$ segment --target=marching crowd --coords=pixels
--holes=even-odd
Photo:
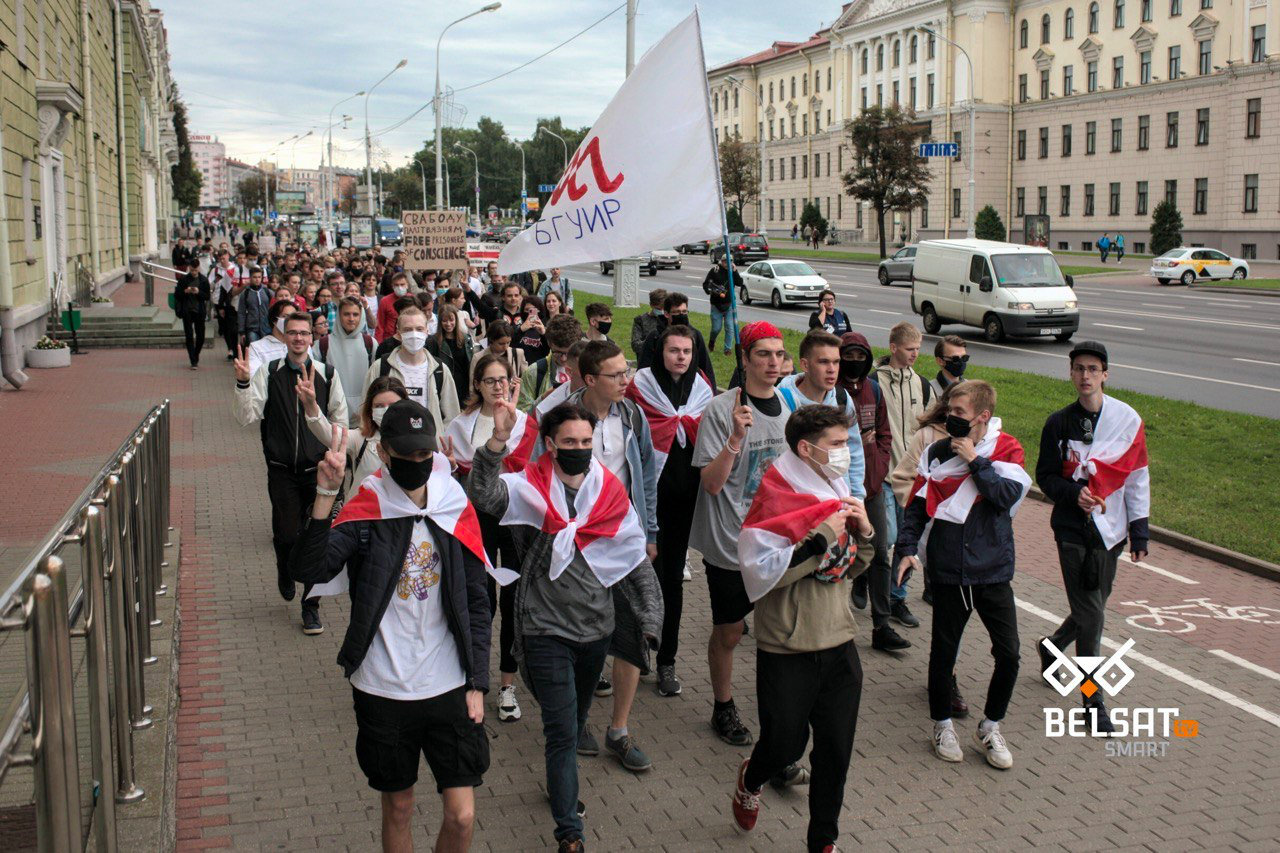
[[[489,752],[485,721],[494,620],[499,646],[496,712],[503,723],[522,719],[517,677],[539,708],[545,745],[546,791],[560,851],[583,851],[586,810],[578,758],[606,753],[634,772],[652,768],[629,719],[642,676],[652,673],[660,696],[682,695],[676,664],[690,548],[701,554],[713,620],[707,652],[711,729],[724,743],[751,751],[727,786],[733,822],[745,832],[757,825],[764,786],[809,786],[808,850],[834,851],[863,688],[854,613],[871,608],[871,648],[897,655],[913,645],[897,629],[918,627],[906,590],[917,572],[933,614],[927,685],[932,748],[942,761],[964,760],[953,720],[970,715],[954,674],[961,637],[974,610],[989,633],[994,668],[973,743],[991,766],[1008,770],[1014,757],[1000,729],[1019,671],[1013,518],[1031,486],[1020,442],[1001,428],[996,387],[966,376],[966,341],[947,335],[935,345],[936,376],[929,380],[915,370],[923,336],[908,322],[893,327],[882,360],[826,293],[796,353],[788,353],[780,330],[764,320],[734,328],[727,306],[728,269],[714,267],[703,285],[719,318],[709,343],[689,323],[687,296],[655,289],[632,327],[629,356],[615,340],[610,306],[596,302],[576,311],[571,286],[559,269],[502,277],[494,263],[461,271],[407,272],[400,257],[342,249],[325,253],[290,244],[271,254],[211,240],[175,245],[175,310],[184,320],[191,366],[197,368],[210,309],[235,374],[234,416],[261,431],[280,596],[300,599],[302,632],[319,635],[321,598],[346,593],[351,617],[337,660],[352,687],[358,765],[381,796],[383,849],[407,850],[421,752],[444,803],[436,850],[466,850]],[[1071,616],[1038,648],[1042,670],[1073,641],[1080,656],[1097,655],[1107,597],[1125,544],[1136,561],[1146,557],[1149,495],[1143,422],[1130,406],[1104,393],[1109,355],[1099,342],[1080,342],[1070,354],[1076,400],[1047,418],[1034,477],[1054,506],[1052,519]],[[750,615],[756,650],[757,730],[735,705],[734,663]],[[719,384],[709,358],[722,331],[724,352],[736,347],[740,367]],[[587,721],[595,697],[612,698],[602,744]],[[1099,693],[1083,700],[1096,730],[1110,730],[1106,709]]]

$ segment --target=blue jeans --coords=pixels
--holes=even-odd
[[[555,839],[559,841],[583,837],[583,821],[577,814],[579,787],[576,749],[579,733],[586,724],[594,689],[599,679],[610,643],[608,636],[589,643],[577,643],[554,636],[523,636],[524,658],[532,691],[541,711],[545,744],[546,783],[553,817],[556,823]]]
[[[730,319],[730,313],[728,308],[721,310],[711,306],[710,310],[711,322],[711,335],[708,349],[714,350],[718,334],[723,330],[725,336],[724,347],[725,352],[730,350],[733,344],[737,342],[737,331]]]
[[[903,522],[904,509],[897,503],[896,495],[887,480],[882,489],[882,493],[886,495],[886,526],[889,531],[888,542],[896,542],[898,530]],[[905,583],[893,585],[890,593],[891,603],[905,602],[907,595],[907,587]],[[893,570],[893,575],[896,579],[897,559],[892,560]]]

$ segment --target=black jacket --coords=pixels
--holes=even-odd
[[[727,269],[721,269],[717,263],[708,272],[702,284],[702,288],[708,296],[711,307],[719,311],[727,310],[730,304],[729,287],[729,273]]]
[[[330,581],[345,567],[349,574],[351,607],[349,623],[337,659],[347,678],[359,668],[369,649],[397,585],[411,538],[414,518],[406,517],[386,520],[348,522],[334,528],[329,520],[309,518],[292,550],[287,571],[295,582],[314,584]],[[484,565],[455,538],[428,518],[424,519],[441,555],[440,586],[445,614],[470,689],[488,692],[491,621]]]
[[[693,352],[693,369],[703,373],[714,390],[717,386],[715,374],[709,351],[700,331],[696,328],[689,326],[694,341]],[[649,367],[660,355],[658,351],[658,339],[668,325],[664,318],[658,318],[663,320],[662,326],[655,331],[650,333],[639,350],[636,364],[638,369]]]
[[[210,297],[210,283],[204,275],[197,272],[184,274],[176,281],[174,295],[174,307],[175,315],[179,317],[204,318],[206,311],[206,307]],[[199,294],[193,294],[185,293],[186,289],[193,286],[198,288]]]
[[[288,365],[287,359],[278,359],[268,363],[266,396],[260,427],[264,455],[269,466],[285,468],[299,474],[314,470],[328,448],[312,434],[305,421],[305,412],[295,390],[299,373]],[[334,368],[321,362],[311,361],[311,365],[316,368],[314,384],[317,403],[322,412],[329,412],[330,391]]]
[[[925,560],[931,583],[958,585],[991,584],[1012,581],[1015,567],[1015,550],[1012,520],[1009,511],[1022,495],[1022,485],[1016,481],[1001,477],[987,457],[977,457],[968,467],[981,498],[972,507],[963,525],[935,519],[929,536]],[[895,549],[896,558],[917,555],[920,538],[929,519],[924,499],[914,499],[906,506]],[[925,449],[926,459],[944,462],[954,456],[949,439],[942,439]]]

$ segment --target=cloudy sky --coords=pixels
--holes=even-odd
[[[281,149],[275,159],[286,168],[294,155],[299,168],[318,165],[321,135],[336,101],[372,85],[402,58],[409,61],[369,97],[369,123],[373,133],[396,124],[430,101],[434,80],[435,43],[442,27],[486,0],[365,0],[218,0],[206,3],[161,1],[168,33],[172,72],[190,112],[191,133],[215,135],[227,145],[229,155],[252,163],[268,155],[282,140],[314,128],[313,136]],[[456,25],[446,36],[441,54],[443,84],[461,91],[529,61],[617,9],[612,16],[548,56],[503,79],[456,94],[456,104],[466,110],[461,124],[471,127],[482,114],[499,119],[517,139],[529,136],[538,117],[560,115],[568,126],[590,125],[622,82],[625,62],[625,9],[620,0],[503,0],[502,8]],[[775,0],[706,0],[700,5],[706,58],[712,66],[764,48],[774,40],[800,40],[831,22],[841,9],[838,0],[780,4]],[[692,10],[691,0],[639,0],[636,28],[637,56]],[[398,129],[379,136],[377,143],[387,161],[398,166],[434,131],[429,107]],[[338,165],[363,166],[363,97],[343,104],[335,114],[355,117],[345,129],[335,126],[334,159]]]

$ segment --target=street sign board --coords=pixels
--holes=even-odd
[[[527,190],[523,189],[521,191],[521,197],[523,198],[527,198],[528,196]]]
[[[403,237],[406,269],[415,271],[422,270],[465,271],[468,266],[465,211],[404,211],[402,215]]]
[[[538,193],[552,193],[555,191],[556,185],[554,184],[540,184],[538,187]]]
[[[362,249],[369,249],[374,247],[373,234],[373,217],[368,215],[351,215],[350,220],[350,244],[353,248]]]
[[[528,211],[540,211],[540,199],[536,197],[526,199],[526,207]]]
[[[945,142],[941,143],[921,143],[918,148],[918,156],[925,158],[941,157],[954,158],[959,156],[959,145],[954,142]]]
[[[275,193],[275,207],[280,213],[287,214],[294,214],[300,212],[306,202],[306,191],[288,191],[280,190]]]

